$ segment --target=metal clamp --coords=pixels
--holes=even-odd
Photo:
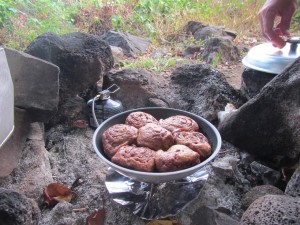
[[[295,55],[296,53],[297,48],[299,43],[300,43],[300,37],[291,37],[287,39],[287,42],[291,44],[290,51],[289,50],[289,55]]]
[[[287,40],[288,43],[296,43],[296,44],[300,43],[300,37],[289,37]]]
[[[114,93],[120,89],[120,87],[118,85],[114,84],[112,85],[108,88],[107,89],[110,93]]]

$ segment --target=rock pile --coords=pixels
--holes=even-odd
[[[192,112],[201,116],[218,126],[224,140],[219,154],[215,160],[207,166],[209,178],[196,198],[177,214],[169,217],[185,225],[196,224],[200,225],[275,224],[296,224],[300,220],[299,213],[300,204],[299,185],[300,169],[295,165],[299,158],[299,87],[299,59],[292,65],[266,85],[257,96],[247,102],[240,92],[236,90],[227,83],[224,74],[205,64],[179,66],[169,77],[159,76],[144,70],[131,70],[110,71],[113,65],[113,57],[108,43],[93,35],[75,33],[62,36],[46,33],[35,40],[26,50],[27,54],[5,48],[15,86],[16,138],[12,137],[6,147],[0,149],[0,160],[7,159],[0,166],[6,169],[0,170],[0,224],[42,224],[46,225],[61,224],[85,224],[87,216],[100,209],[105,209],[105,224],[133,224],[142,225],[149,222],[140,218],[127,208],[113,201],[107,191],[105,184],[107,165],[98,158],[92,147],[92,138],[94,130],[85,123],[89,120],[86,103],[97,91],[93,87],[97,81],[103,89],[116,83],[121,89],[111,97],[121,100],[126,109],[155,106],[176,108]],[[46,186],[54,182],[60,183],[72,189],[72,198],[70,202],[61,201],[53,208],[48,208],[41,197]],[[237,110],[226,116],[224,121],[219,123],[217,113],[225,108],[227,103],[235,104]],[[292,171],[292,177],[287,174],[288,169]]]

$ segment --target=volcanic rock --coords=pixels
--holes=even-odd
[[[114,64],[111,49],[107,42],[101,40],[99,36],[82,33],[73,33],[62,35],[57,35],[50,32],[46,32],[38,37],[26,48],[25,52],[37,57],[51,62],[60,68],[59,89],[60,93],[59,100],[59,110],[51,124],[55,124],[67,118],[60,109],[62,105],[66,103],[69,99],[74,97],[87,89],[93,85],[99,80],[102,80],[102,76],[110,70]]]
[[[299,186],[300,180],[300,167],[298,167],[294,173],[289,181],[285,190],[285,194],[295,197],[300,197],[300,184]]]
[[[241,225],[258,224],[262,225],[279,224],[297,224],[300,220],[299,208],[300,208],[300,197],[294,198],[289,196],[281,195],[266,195],[259,198],[252,203],[243,215],[241,220],[239,224]]]
[[[11,225],[38,225],[40,217],[40,211],[36,203],[36,202],[17,192],[1,188],[0,187],[0,224]]]
[[[243,149],[255,155],[273,160],[277,156],[281,157],[284,159],[276,164],[287,163],[289,159],[298,160],[300,153],[300,116],[299,112],[300,102],[300,91],[299,87],[300,79],[299,75],[300,59],[297,59],[293,64],[288,67],[280,74],[270,81],[258,94],[229,116],[219,125],[219,130],[223,138],[241,149]]]
[[[284,194],[282,190],[279,189],[274,186],[270,185],[262,185],[254,187],[247,192],[243,197],[242,200],[242,207],[245,209],[247,209],[254,201],[260,197],[270,194],[273,195],[282,195]]]

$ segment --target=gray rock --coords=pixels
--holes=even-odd
[[[119,47],[123,49],[125,55],[131,57],[135,57],[147,49],[149,45],[149,42],[145,39],[132,35],[128,33],[118,32],[113,31],[109,31],[104,34],[100,36],[103,40],[107,41],[110,45]]]
[[[237,106],[242,105],[244,100],[238,92],[226,82],[225,75],[207,65],[186,65],[179,67],[172,73],[171,77],[166,78],[162,76],[158,76],[145,70],[137,69],[138,70],[128,69],[111,73],[104,77],[104,88],[108,87],[113,84],[117,84],[121,89],[110,97],[120,100],[124,106],[125,109],[131,109],[152,106],[154,105],[149,101],[154,98],[159,99],[163,102],[162,106],[168,106],[172,108],[176,108],[189,111],[199,115],[211,121],[217,120],[217,113],[224,108],[227,103],[230,102]]]
[[[188,21],[188,23],[184,26],[183,30],[186,34],[190,35],[188,34],[192,34],[193,35],[196,31],[201,29],[205,27],[205,25],[200,22],[194,21]]]
[[[30,124],[30,128],[28,132],[28,136],[27,138],[31,140],[45,141],[44,124],[45,123],[41,123],[35,122]]]
[[[270,194],[271,195],[282,195],[284,194],[283,191],[274,186],[270,185],[260,185],[262,186],[257,186],[248,191],[243,197],[242,200],[242,207],[243,209],[247,209],[254,201],[260,197]]]
[[[221,176],[228,177],[232,177],[234,172],[233,169],[236,165],[239,160],[236,157],[229,155],[222,158],[215,160],[212,164],[212,168],[214,169],[215,173],[219,174]]]
[[[197,40],[207,40],[212,38],[221,37],[227,37],[227,34],[224,30],[224,28],[216,26],[206,26],[202,28],[197,30],[193,35],[196,41]],[[228,38],[230,37],[231,40],[231,37],[232,36],[228,36]]]
[[[152,57],[150,58],[159,59],[167,55],[168,54],[168,50],[166,49],[155,49],[154,52],[152,52],[150,56]]]
[[[202,41],[207,40],[214,37],[226,37],[232,40],[236,37],[236,33],[233,31],[225,30],[223,27],[219,26],[211,26],[205,25],[200,22],[194,21],[189,21],[184,27],[182,31],[188,35],[193,35],[194,39],[198,41]]]
[[[25,52],[55,64],[61,69],[60,80],[60,89],[59,110],[52,122],[52,124],[56,124],[65,118],[60,109],[62,105],[72,98],[79,94],[93,85],[98,81],[102,79],[103,74],[107,73],[113,66],[113,58],[110,46],[98,36],[81,33],[73,33],[62,35],[58,35],[48,32],[36,38],[26,49]]]
[[[4,178],[8,176],[17,166],[21,157],[23,148],[25,147],[25,142],[28,136],[28,131],[30,127],[30,118],[25,110],[17,109],[19,108],[14,108],[14,119],[15,127],[13,132],[9,139],[3,145],[0,150],[0,178]]]
[[[114,63],[119,63],[122,59],[123,61],[124,56],[123,49],[119,47],[114,46],[110,46],[112,51],[112,54],[114,58]]]
[[[38,225],[40,220],[40,211],[36,203],[36,202],[17,192],[1,188],[0,187],[0,224],[11,225]]]
[[[242,76],[241,89],[240,87],[241,92],[248,100],[252,98],[259,93],[262,88],[277,75],[273,74],[272,74],[254,70],[253,69],[245,68],[244,73],[243,71]]]
[[[220,212],[219,212],[215,209],[210,208],[205,206],[199,208],[196,212],[192,217],[193,224],[196,225],[238,225],[239,221],[237,218],[234,218],[224,213]]]
[[[63,104],[61,105],[60,110],[62,117],[61,115],[61,119],[65,122],[64,123],[71,125],[77,120],[87,120],[88,122],[88,109],[86,101],[82,98],[78,96],[74,96],[76,97],[71,98]]]
[[[53,179],[47,150],[45,148],[44,134],[43,125],[36,123],[32,123],[30,128],[28,128],[25,132],[30,133],[24,147],[20,149],[21,155],[18,161],[19,163],[11,174],[5,178],[0,179],[0,187],[4,187],[13,190],[17,191],[24,194],[28,197],[32,198],[37,201],[38,201],[43,192],[45,186],[53,182]]]
[[[278,224],[282,225],[295,224],[299,224],[300,218],[299,207],[300,209],[300,198],[298,197],[296,198],[288,196],[280,195],[266,195],[259,198],[253,202],[243,215],[241,220],[239,224],[242,225],[256,224],[263,225]]]
[[[160,99],[156,98],[150,98],[148,99],[149,103],[147,105],[150,107],[163,107],[167,108],[169,107],[168,103],[167,103],[164,101]]]
[[[289,181],[285,190],[285,194],[295,197],[300,197],[300,184],[299,186],[300,180],[300,167],[298,167],[294,173]]]
[[[265,158],[273,158],[279,156],[297,159],[300,153],[300,116],[299,112],[300,100],[300,95],[298,85],[300,81],[299,75],[300,59],[297,59],[292,65],[288,67],[280,74],[273,79],[253,98],[224,120],[219,126],[219,130],[223,138],[238,147],[258,156],[262,156]]]
[[[97,36],[81,33],[73,33],[62,35],[58,35],[48,32],[35,39],[26,49],[26,53],[30,54],[58,65],[61,71],[60,80],[60,101],[63,101],[62,97],[65,95],[73,97],[86,89],[98,81],[102,75],[102,74],[107,72],[113,67],[113,59],[111,49],[109,45]]]
[[[76,218],[76,214],[77,213],[73,212],[73,205],[69,203],[65,202],[60,202],[51,210],[49,214],[42,218],[42,224],[46,225],[50,225],[51,224],[56,225],[60,224],[69,225],[78,224],[74,218]],[[82,218],[81,220],[81,224],[84,224],[85,222]]]
[[[225,63],[230,62],[235,62],[239,60],[240,60],[240,54],[238,49],[229,38],[223,37],[216,37],[206,40],[204,46],[204,50],[202,54],[202,58],[208,63],[213,64]]]
[[[182,224],[189,225],[199,224],[200,225],[221,224],[217,222],[220,218],[224,218],[223,222],[228,221],[227,225],[230,222],[235,221],[234,225],[241,216],[243,212],[240,208],[240,199],[241,197],[233,183],[229,183],[225,178],[210,171],[210,175],[207,181],[197,197],[191,202],[176,216]],[[208,219],[210,215],[213,218]],[[207,224],[206,222],[204,218],[207,218]]]
[[[187,64],[177,68],[172,74],[170,78],[170,89],[164,97],[172,108],[177,108],[189,111],[199,115],[211,121],[217,121],[218,117],[217,116],[219,111],[222,111],[227,103],[231,103],[237,107],[241,106],[244,102],[244,100],[238,91],[228,84],[224,75],[220,72],[205,64],[201,64],[191,65]]]
[[[241,180],[236,179],[235,174],[230,177],[224,175],[224,173],[220,173],[213,168],[211,163],[206,167],[209,172],[209,176],[207,181],[197,197],[191,202],[176,216],[181,223],[185,225],[192,225],[197,224],[202,225],[213,224],[231,224],[229,223],[236,224],[244,211],[240,207],[240,203],[242,195],[241,190],[242,185]],[[222,161],[223,158],[227,159],[230,158],[237,160],[237,149],[229,143],[225,142],[222,145],[220,152],[214,161]],[[205,222],[207,218],[207,224]]]
[[[250,164],[251,170],[254,174],[262,180],[263,184],[277,185],[279,182],[281,177],[281,173],[280,172],[259,163],[256,161],[255,161]]]
[[[235,39],[237,36],[237,32],[235,30],[231,30],[225,29],[224,31],[227,35],[232,37],[232,39]]]
[[[189,47],[185,48],[183,55],[185,58],[190,58],[188,57],[195,58],[195,54],[200,52],[202,47],[198,46],[187,46]]]
[[[32,56],[28,54],[17,51],[13,49],[5,48],[5,51],[7,59],[14,85],[14,94],[15,106],[27,110],[31,116],[32,121],[43,122],[47,122],[54,116],[57,111],[59,100],[59,76],[60,70],[56,65]]]
[[[104,89],[114,84],[118,85],[120,88],[120,90],[110,96],[113,99],[117,99],[121,101],[125,109],[132,109],[137,108],[146,107],[151,105],[150,99],[155,98],[160,99],[164,102],[166,102],[163,96],[164,90],[167,86],[167,82],[162,76],[158,76],[145,70],[141,69],[134,70],[132,69],[125,69],[125,70],[114,72],[116,73],[110,73],[104,77],[104,84],[103,82]]]

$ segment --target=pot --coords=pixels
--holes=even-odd
[[[280,49],[275,47],[270,43],[264,43],[256,46],[250,49],[247,55],[243,58],[242,63],[248,68],[258,71],[274,74],[278,74],[282,72],[287,66],[294,62],[296,58],[300,56],[300,48],[297,47],[300,42],[300,37],[293,37],[288,39],[286,44],[284,48]]]
[[[244,64],[245,68],[242,74],[242,80],[240,89],[242,94],[249,100],[259,93],[262,88],[278,74],[280,74],[286,67],[294,62],[296,58],[300,56],[300,48],[297,46],[300,42],[300,37],[293,37],[288,39],[286,44],[284,48],[280,49],[276,48],[270,43],[264,43],[256,46],[250,49],[246,56],[243,58],[242,63]]]
[[[221,137],[217,129],[211,123],[200,116],[196,115],[192,113],[181,110],[169,108],[155,107],[150,108],[141,108],[127,111],[123,112],[111,117],[103,122],[96,130],[93,136],[93,145],[94,149],[99,157],[103,161],[114,170],[121,174],[134,179],[138,181],[150,183],[163,183],[183,178],[193,174],[199,170],[203,167],[209,162],[216,157],[221,147]],[[158,119],[163,119],[167,118],[171,116],[180,115],[188,116],[196,121],[204,134],[208,139],[212,147],[212,153],[207,159],[200,163],[192,167],[185,169],[177,171],[171,172],[144,172],[128,169],[124,167],[118,165],[110,161],[105,155],[103,150],[102,141],[102,135],[104,131],[113,125],[118,124],[123,124],[126,118],[130,113],[136,111],[140,111],[151,114],[153,116]]]

